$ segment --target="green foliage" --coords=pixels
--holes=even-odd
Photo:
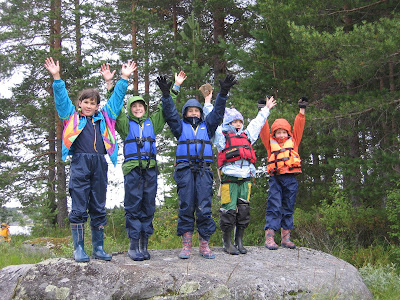
[[[347,256],[347,260],[357,261],[357,265],[360,261],[359,259],[345,253],[347,248],[349,252],[356,252],[361,248],[368,248],[375,243],[379,246],[389,246],[385,240],[389,242],[389,237],[387,233],[387,221],[385,211],[377,208],[355,207],[352,205],[351,201],[335,183],[330,190],[330,198],[322,200],[318,206],[315,206],[310,210],[305,211],[296,207],[294,218],[296,229],[294,230],[302,245],[337,255],[342,255]]]
[[[400,292],[400,277],[398,273],[398,270],[394,264],[380,265],[373,265],[369,264],[359,269],[363,280],[369,289],[373,294],[375,299],[397,299]]]
[[[389,226],[392,230],[390,233],[391,236],[395,238],[399,243],[400,239],[400,190],[397,188],[388,192],[388,198],[386,204],[386,211],[388,219],[390,223]]]

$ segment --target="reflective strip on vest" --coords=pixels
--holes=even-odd
[[[208,135],[206,123],[204,121],[200,123],[195,131],[191,125],[185,122],[182,122],[182,133],[178,140],[176,152],[176,162],[185,161],[208,162],[212,163],[213,159],[212,146]]]
[[[294,144],[291,137],[286,140],[282,148],[277,141],[270,138],[271,154],[268,160],[267,172],[273,175],[277,174],[294,173],[301,173],[301,160],[299,154],[293,150]]]
[[[129,132],[127,136],[124,141],[124,153],[125,161],[130,160],[147,160],[148,162],[152,159],[156,160],[156,152],[155,135],[152,123],[148,118],[144,122],[142,128],[137,122],[130,120],[129,123]]]
[[[256,156],[253,148],[250,141],[245,133],[243,132],[239,135],[232,133],[223,132],[226,139],[226,143],[224,149],[218,153],[218,166],[221,167],[226,164],[232,162],[242,159],[246,160],[250,163],[256,163]]]

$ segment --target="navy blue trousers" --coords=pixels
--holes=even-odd
[[[155,199],[157,191],[157,172],[155,168],[143,169],[136,167],[124,176],[125,197],[124,199],[125,217],[127,234],[130,239],[140,239],[141,234],[147,237],[153,234],[153,221],[155,210]]]
[[[177,235],[182,236],[185,232],[194,232],[194,223],[196,222],[198,232],[204,239],[209,240],[210,236],[216,231],[216,225],[212,217],[212,213],[211,209],[213,190],[213,174],[209,167],[196,166],[193,170],[188,166],[183,164],[178,164],[175,169],[174,178],[177,184],[177,191],[179,198],[179,207],[177,231]]]
[[[70,170],[69,190],[72,201],[72,209],[69,215],[69,221],[72,223],[85,223],[87,220],[89,214],[90,216],[90,227],[97,228],[107,224],[105,203],[106,205],[107,177],[108,165],[103,154],[83,153],[75,153],[72,158]]]
[[[297,180],[293,174],[284,174],[282,175],[271,176],[268,182],[269,186],[268,198],[266,214],[266,224],[264,229],[272,229],[276,231],[281,228],[288,229],[293,229],[293,218],[294,208],[298,186]]]

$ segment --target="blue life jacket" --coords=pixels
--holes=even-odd
[[[186,122],[182,122],[182,133],[179,139],[177,144],[176,155],[176,162],[186,161],[191,162],[213,162],[212,146],[208,135],[206,123],[203,120],[198,126],[195,131],[192,126]]]
[[[152,159],[156,160],[156,152],[155,135],[152,123],[150,119],[146,119],[143,124],[143,129],[137,122],[130,120],[129,123],[129,131],[128,135],[124,141],[124,153],[125,161],[132,160],[139,160],[139,166],[142,167],[142,160],[147,160],[147,167],[149,166],[151,158]]]

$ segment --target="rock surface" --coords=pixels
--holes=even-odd
[[[215,259],[208,260],[201,257],[198,252],[198,248],[194,248],[190,259],[182,260],[177,257],[180,249],[168,250],[150,250],[151,260],[139,262],[132,261],[126,254],[115,255],[111,262],[92,260],[88,263],[77,263],[70,259],[60,258],[52,259],[33,265],[9,266],[0,270],[0,295],[5,299],[161,299],[310,299],[372,299],[372,295],[363,282],[356,268],[344,261],[322,252],[306,248],[270,250],[263,247],[247,247],[248,251],[246,255],[229,255],[224,253],[222,248],[214,247]]]

